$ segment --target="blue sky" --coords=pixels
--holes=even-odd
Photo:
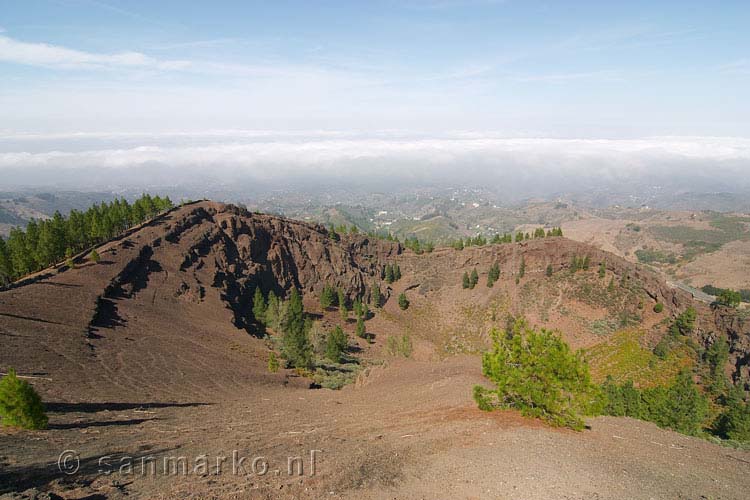
[[[750,2],[598,2],[455,0],[417,0],[370,2],[224,2],[79,0],[9,1],[0,1],[0,108],[4,109],[1,132],[141,131],[221,129],[324,130],[495,131],[511,136],[594,137],[635,137],[657,135],[703,135],[746,136],[750,135]]]
[[[691,177],[707,189],[726,189],[750,183],[750,2],[618,2],[439,0],[225,2],[80,0],[0,0],[0,186],[63,185],[74,187],[173,182],[175,175],[217,179],[285,182],[314,175],[332,178],[377,172],[404,179],[470,179],[501,183],[520,172],[533,184],[545,180],[553,189],[563,180],[588,177],[618,185],[637,176],[659,175],[657,180]]]

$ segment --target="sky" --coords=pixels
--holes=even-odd
[[[642,2],[481,0],[285,1],[230,1],[0,0],[0,167],[7,185],[42,182],[47,173],[73,168],[217,168],[248,175],[268,175],[268,164],[285,162],[289,171],[341,168],[364,157],[400,172],[404,166],[419,165],[421,175],[429,175],[430,168],[453,170],[481,164],[489,170],[512,164],[552,168],[581,159],[606,171],[688,161],[715,164],[735,174],[747,167],[750,127],[750,1],[680,1]]]

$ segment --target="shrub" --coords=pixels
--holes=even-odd
[[[689,371],[683,370],[668,387],[659,386],[642,390],[636,389],[631,380],[620,386],[613,385],[610,378],[603,386],[604,392],[608,399],[605,409],[606,414],[617,416],[627,416],[653,422],[662,427],[668,428],[685,434],[694,435],[700,433],[702,424],[708,413],[708,399],[700,392]]]
[[[2,425],[30,429],[46,429],[48,420],[44,411],[44,407],[40,397],[29,383],[18,378],[14,369],[10,368],[6,376],[0,380],[0,416]]]
[[[654,305],[653,310],[656,313],[660,313],[663,311],[664,307],[662,303],[658,302]]]
[[[401,309],[405,310],[409,307],[410,303],[406,296],[406,294],[402,292],[399,296],[398,300],[398,304]]]
[[[740,292],[735,291],[727,289],[721,291],[717,297],[717,303],[730,307],[734,307],[735,308],[739,306],[741,301],[741,296]]]
[[[481,386],[474,386],[474,397],[481,409],[488,410],[499,408],[520,410],[526,416],[538,417],[553,425],[570,427],[580,431],[584,425],[582,416],[596,414],[604,402],[600,389],[591,382],[588,367],[581,352],[573,353],[557,333],[544,329],[539,330],[530,328],[524,320],[517,320],[511,332],[503,332],[493,329],[491,333],[493,344],[492,350],[482,356],[483,374],[496,385],[492,390]]]
[[[730,394],[725,411],[720,416],[716,428],[717,433],[723,438],[738,441],[750,441],[750,406],[747,402],[743,401],[743,391],[738,387]]]
[[[271,352],[269,356],[268,364],[268,368],[269,372],[274,373],[278,372],[280,365],[278,360],[274,352]]]
[[[386,345],[388,351],[392,356],[400,355],[407,358],[410,357],[413,351],[413,346],[409,334],[405,334],[400,338],[394,336],[390,336],[387,338]]]
[[[100,261],[100,256],[96,250],[94,249],[90,252],[89,257],[89,258],[92,262],[97,263]]]

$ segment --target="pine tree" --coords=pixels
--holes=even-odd
[[[287,308],[287,313],[282,325],[283,335],[284,354],[289,364],[295,368],[302,369],[306,369],[312,367],[312,350],[306,334],[304,312],[301,296],[296,288],[292,288]]]
[[[548,264],[546,268],[546,272],[545,273],[547,277],[551,277],[553,273],[553,269],[552,264]]]
[[[361,301],[359,297],[356,297],[353,303],[353,311],[356,317],[358,317],[358,318],[362,316],[362,305]]]
[[[346,308],[346,298],[342,288],[340,288],[336,290],[336,305],[341,309],[342,307]]]
[[[487,285],[489,288],[493,287],[495,282],[499,279],[500,275],[500,270],[499,265],[496,261],[490,268],[488,272]]]
[[[410,303],[405,294],[405,293],[402,292],[399,296],[398,301],[399,306],[402,310],[406,310],[409,307]]]
[[[325,284],[321,292],[320,297],[320,302],[321,308],[325,311],[333,305],[334,299],[334,289],[327,284]]]
[[[379,284],[375,283],[373,283],[371,298],[372,300],[372,305],[378,309],[381,305],[382,298],[380,289]]]
[[[488,411],[498,408],[518,408],[524,415],[541,418],[554,425],[565,426],[580,430],[584,427],[583,416],[596,414],[604,401],[598,387],[591,382],[588,366],[582,354],[573,352],[557,333],[545,329],[537,330],[530,327],[522,320],[517,320],[513,326],[513,332],[500,332],[493,329],[492,334],[493,348],[482,356],[483,373],[495,385],[491,390],[479,385],[474,387],[474,397],[480,409]]]
[[[279,330],[279,322],[281,318],[280,301],[273,291],[269,291],[266,310],[264,316],[265,322],[265,326],[274,330]]]
[[[521,262],[519,268],[518,278],[523,278],[525,274],[526,267],[525,260],[525,259],[522,255]]]
[[[347,336],[340,326],[336,325],[328,334],[326,340],[326,357],[331,361],[335,363],[341,362],[343,354],[348,344]]]
[[[12,265],[10,253],[4,239],[0,236],[0,285],[4,285],[12,280],[15,274]]]
[[[97,263],[100,261],[100,257],[96,249],[92,249],[92,250],[89,255],[89,258],[92,262]]]
[[[30,384],[18,378],[14,369],[10,368],[7,374],[0,381],[0,422],[5,426],[19,427],[26,429],[46,429],[48,420],[44,412],[44,407],[40,397]]]
[[[465,271],[463,274],[462,281],[462,288],[467,289],[471,288],[471,283],[470,278],[468,272]]]
[[[388,264],[387,264],[385,268],[385,280],[388,284],[393,283],[394,279],[394,270],[392,265]]]
[[[474,268],[471,273],[470,278],[470,288],[474,288],[478,282],[479,278],[478,273],[476,268]]]
[[[394,277],[394,281],[396,281],[400,280],[402,276],[401,273],[400,267],[397,263],[396,265],[395,263],[393,273]]]
[[[605,262],[601,262],[599,266],[598,274],[599,278],[604,278],[606,273],[606,266]]]
[[[261,323],[259,324],[267,325],[266,320],[266,316],[267,306],[265,298],[259,286],[256,286],[254,294],[252,308],[252,312],[256,322]]]
[[[361,338],[366,338],[366,329],[363,317],[362,316],[358,316],[357,318],[356,329],[355,331],[357,336]]]

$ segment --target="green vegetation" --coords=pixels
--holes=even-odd
[[[500,269],[499,265],[496,261],[490,268],[488,272],[487,283],[487,287],[493,287],[495,282],[499,279],[500,275]]]
[[[750,239],[750,231],[748,231],[748,225],[750,218],[719,214],[713,214],[710,223],[713,229],[699,229],[688,226],[656,226],[649,228],[649,232],[658,239],[664,240],[683,245],[684,249],[682,257],[686,260],[692,260],[696,255],[713,252],[719,249],[726,243],[739,240],[745,241]]]
[[[268,364],[268,368],[269,372],[274,373],[278,372],[280,365],[275,353],[272,351],[269,356]]]
[[[84,212],[72,210],[67,217],[57,212],[48,220],[29,220],[25,231],[17,227],[12,229],[7,240],[0,244],[0,282],[16,279],[49,266],[87,248],[107,240],[173,206],[171,199],[145,194],[132,204],[123,199],[118,199],[112,202],[93,206]]]
[[[402,292],[399,296],[398,299],[398,304],[400,308],[400,309],[405,310],[409,307],[410,303],[405,293]]]
[[[348,340],[347,336],[340,326],[337,325],[328,333],[326,341],[326,349],[325,353],[327,358],[331,361],[337,363],[342,362],[342,357],[348,345]]]
[[[372,289],[371,300],[372,305],[378,309],[381,305],[382,299],[382,295],[379,284],[373,283]]]
[[[335,305],[338,305],[338,290],[333,286],[326,283],[324,286],[319,298],[321,307],[324,311],[330,308]]]
[[[473,268],[469,278],[470,280],[470,288],[474,288],[478,283],[479,279],[478,273],[476,268]]]
[[[261,290],[259,286],[256,287],[253,298],[252,307],[252,313],[254,318],[256,322],[261,324],[265,324],[266,320],[266,316],[267,306],[265,299]]]
[[[723,292],[732,290],[720,288],[710,285],[706,285],[701,287],[701,291],[710,295],[716,296],[720,296]],[[738,291],[740,298],[741,302],[750,302],[750,289],[740,289]]]
[[[741,388],[737,387],[729,393],[725,399],[725,409],[718,419],[714,429],[715,433],[724,439],[736,441],[745,442],[750,441],[750,404],[745,400],[745,396]]]
[[[539,330],[532,328],[523,320],[517,320],[511,331],[501,332],[496,329],[491,330],[493,348],[482,356],[483,373],[496,386],[491,389],[480,386],[474,386],[474,397],[481,409],[489,411],[498,408],[519,410],[526,416],[538,417],[556,426],[566,426],[580,431],[584,427],[583,416],[596,414],[604,403],[598,387],[591,382],[588,366],[581,352],[573,353],[557,333],[544,329]]]
[[[430,253],[434,250],[435,246],[432,241],[421,241],[415,237],[407,237],[404,241],[404,246],[409,249],[413,251],[417,254]]]
[[[522,256],[520,266],[519,264],[519,268],[518,277],[519,279],[524,277],[526,268],[525,257]]]
[[[90,260],[95,263],[101,262],[100,261],[100,256],[96,250],[97,249],[92,249],[89,255],[89,260]]]
[[[581,270],[588,270],[590,266],[590,260],[589,256],[579,257],[581,256],[573,256],[572,260],[571,258],[570,270],[574,273]]]
[[[545,275],[550,278],[553,274],[553,269],[552,264],[548,264],[545,271]]]
[[[30,384],[18,378],[14,369],[10,368],[7,374],[0,381],[0,420],[3,426],[19,427],[26,429],[46,429],[48,421],[41,399]]]
[[[604,278],[606,274],[606,264],[605,262],[601,262],[599,265],[598,274],[599,278]]]
[[[471,281],[468,272],[464,271],[462,278],[462,288],[464,289],[468,289],[472,288]]]
[[[717,297],[716,303],[730,307],[738,307],[742,299],[740,292],[726,289],[721,291]]]
[[[664,307],[662,303],[658,302],[654,305],[653,310],[656,313],[660,313],[663,311]]]
[[[357,337],[362,338],[366,338],[366,329],[365,325],[364,320],[361,315],[357,317],[356,328],[356,333]]]
[[[708,414],[709,400],[702,394],[688,370],[682,370],[670,385],[654,387],[642,390],[635,388],[631,380],[621,385],[614,384],[612,379],[608,379],[603,386],[608,402],[604,410],[606,414],[617,416],[628,416],[653,422],[662,427],[671,429],[688,435],[698,435],[702,429],[702,423]]]
[[[399,264],[386,264],[384,271],[383,277],[385,281],[389,284],[399,280],[401,277],[401,272]]]
[[[659,250],[643,248],[635,251],[635,254],[639,262],[649,264],[654,263],[675,264],[677,261],[677,257],[671,253],[666,253]]]
[[[393,356],[400,355],[407,358],[411,356],[413,349],[411,338],[407,333],[400,337],[390,336],[387,338],[386,345],[388,352]]]
[[[302,369],[309,369],[312,365],[312,350],[305,329],[305,322],[304,313],[301,296],[295,287],[293,288],[289,297],[286,315],[282,318],[281,325],[283,333],[282,341],[283,347],[283,353],[288,365],[295,368]]]

